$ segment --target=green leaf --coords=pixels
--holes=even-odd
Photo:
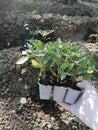
[[[36,15],[37,13],[36,9],[35,11],[34,9],[31,13],[32,15]]]
[[[45,45],[39,40],[35,40],[31,39],[27,41],[31,43],[29,44],[31,44],[36,48],[40,50],[42,47],[43,49]]]
[[[78,70],[78,75],[80,75],[84,73],[84,70],[82,68]]]
[[[63,69],[61,72],[61,79],[62,81],[65,77],[66,79],[67,73],[67,71],[66,73]]]
[[[35,60],[31,60],[32,66],[33,66],[37,68],[41,68],[42,66],[40,63]]]
[[[74,67],[75,63],[71,63],[71,65],[69,62],[69,67],[70,65],[69,70],[70,72]]]

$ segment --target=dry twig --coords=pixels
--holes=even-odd
[[[25,130],[31,130],[27,125],[15,112],[16,111],[11,111],[10,114],[12,119],[15,119],[24,129]]]

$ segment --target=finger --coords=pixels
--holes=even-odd
[[[87,80],[83,80],[82,82],[77,83],[77,85],[76,86],[82,89],[86,89],[84,90],[90,89],[91,91],[91,89],[94,90],[95,90],[95,87],[90,84]]]
[[[82,80],[84,81],[77,83],[77,86],[80,88],[84,89],[92,85],[86,80]]]
[[[82,89],[86,88],[87,87],[87,83],[86,80],[84,80],[76,84],[76,86]]]

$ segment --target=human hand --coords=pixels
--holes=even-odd
[[[75,104],[71,105],[65,104],[67,103],[57,101],[57,103],[63,107],[67,110],[68,110],[72,113],[74,114],[83,122],[88,126],[92,128],[94,126],[92,126],[95,114],[96,114],[96,110],[98,113],[98,96],[96,90],[88,81],[84,80],[83,81],[77,84],[77,86],[84,90],[83,94]]]

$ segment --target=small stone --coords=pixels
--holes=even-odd
[[[10,126],[8,126],[7,125],[6,130],[11,130]]]
[[[44,23],[44,21],[45,20],[41,19],[41,23]]]
[[[27,73],[27,69],[25,68],[21,70],[21,74],[24,75]]]
[[[52,128],[52,125],[50,124],[46,127],[51,128]]]
[[[11,89],[7,88],[5,91],[5,94],[7,94],[7,92]]]
[[[65,124],[69,125],[69,121],[67,120],[63,120],[63,121]]]
[[[25,99],[24,97],[20,99],[20,103],[22,104],[26,104],[27,101],[26,98]]]
[[[21,78],[19,78],[18,81],[20,82],[24,79]]]
[[[42,127],[45,127],[46,123],[44,121],[42,124]]]
[[[53,117],[51,117],[51,121],[55,121],[55,118]]]

